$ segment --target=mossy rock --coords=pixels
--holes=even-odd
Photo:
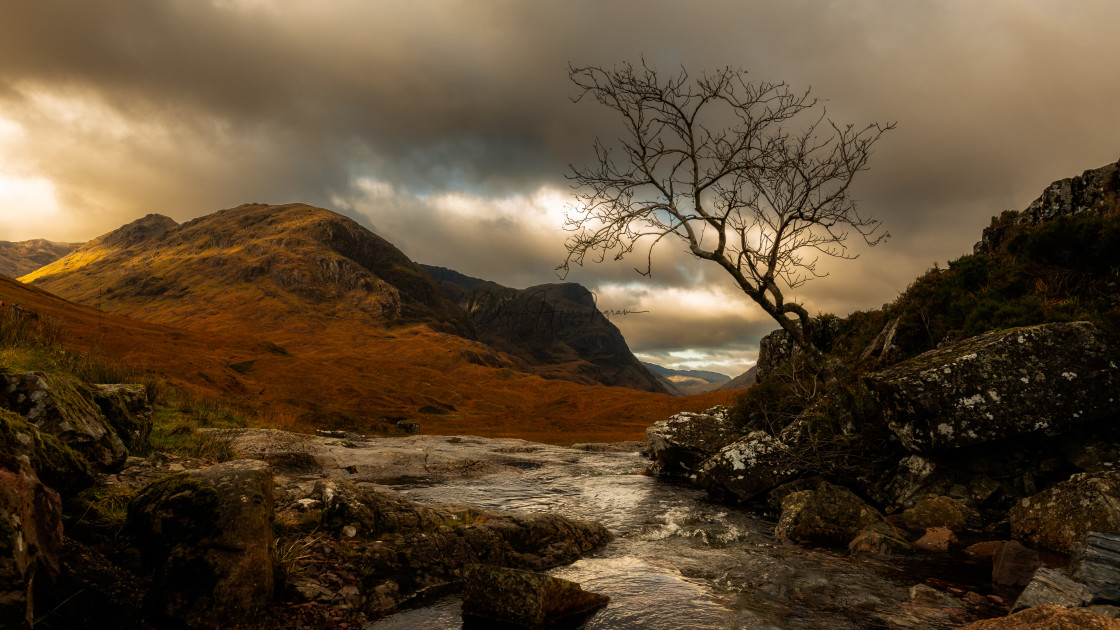
[[[153,424],[152,411],[145,386],[140,384],[97,384],[92,391],[93,398],[106,420],[123,442],[130,453],[144,453],[151,449],[150,436]]]
[[[255,460],[236,460],[193,471],[173,474],[148,485],[129,505],[128,526],[137,538],[143,559],[154,569],[156,587],[153,592],[153,608],[160,614],[191,627],[224,627],[263,608],[273,597],[276,560],[271,525],[273,510],[273,475],[267,463]]]
[[[72,448],[82,453],[90,464],[101,470],[114,470],[123,463],[128,453],[124,443],[96,405],[92,388],[85,384],[59,375],[36,372],[13,374],[0,369],[0,406],[15,412],[42,432],[56,436]]]
[[[13,457],[26,456],[32,468],[42,482],[64,496],[70,496],[93,484],[93,474],[86,458],[52,435],[44,433],[15,413],[0,408],[0,453]]]
[[[195,479],[187,471],[168,475],[145,487],[128,505],[128,525],[148,552],[157,552],[172,545],[195,543],[217,534],[218,524],[218,507],[221,501],[218,490]]]

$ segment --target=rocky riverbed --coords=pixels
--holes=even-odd
[[[595,445],[567,448],[513,440],[434,436],[399,438],[365,438],[355,435],[307,436],[260,430],[227,432],[237,454],[270,462],[277,474],[277,518],[297,513],[323,479],[337,479],[421,505],[466,504],[477,510],[560,516],[603,524],[615,539],[551,573],[612,597],[609,605],[582,623],[582,628],[885,628],[951,628],[986,614],[998,614],[1001,597],[989,589],[990,569],[964,557],[930,553],[904,557],[849,557],[845,552],[777,543],[772,520],[710,501],[701,489],[646,474],[650,461],[639,452],[643,444]],[[382,611],[402,604],[404,610],[367,623],[366,628],[461,628],[460,603],[450,576],[446,595],[428,585],[437,595],[382,601]],[[379,587],[344,602],[343,589],[331,583],[345,567],[323,571],[312,552],[297,589],[311,600],[369,612]]]

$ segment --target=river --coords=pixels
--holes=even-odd
[[[907,557],[849,557],[841,550],[816,549],[775,543],[772,521],[737,508],[714,503],[693,486],[642,474],[650,462],[635,452],[594,452],[513,441],[423,436],[425,442],[439,441],[442,449],[461,447],[466,458],[471,450],[505,453],[503,471],[474,477],[431,481],[412,479],[392,486],[410,499],[426,503],[463,503],[489,509],[526,512],[553,512],[575,518],[600,521],[617,536],[613,542],[574,563],[550,571],[554,575],[581,583],[584,589],[610,595],[610,604],[575,627],[586,629],[806,629],[953,628],[973,617],[951,602],[911,597],[911,586],[925,582],[942,589],[958,585],[984,592],[989,570],[943,554],[923,554]],[[452,594],[366,625],[367,630],[463,628],[459,598]]]

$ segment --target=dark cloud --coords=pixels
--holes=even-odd
[[[1114,36],[1120,5],[1109,2],[832,2],[521,2],[505,0],[391,3],[239,0],[109,0],[86,2],[0,0],[0,238],[88,239],[147,212],[161,212],[182,220],[249,201],[302,201],[337,209],[368,223],[416,259],[517,286],[549,281],[564,252],[554,196],[566,194],[565,167],[590,159],[592,138],[614,136],[618,120],[590,103],[572,104],[566,66],[644,59],[661,68],[743,66],[759,79],[787,80],[795,88],[811,86],[837,120],[857,122],[898,121],[899,127],[883,139],[857,189],[864,208],[882,219],[894,238],[855,261],[827,265],[833,276],[808,284],[800,293],[811,307],[838,312],[880,305],[931,264],[966,253],[991,215],[1028,204],[1049,182],[1120,158],[1120,126],[1115,125],[1115,103],[1120,102],[1120,41]],[[634,345],[658,352],[704,344],[747,348],[766,320],[747,303],[740,321],[724,312],[677,325],[657,315],[623,326]],[[651,280],[633,274],[634,261],[576,269],[569,278],[611,294],[611,287],[641,280],[650,291],[693,290],[727,281],[670,247],[658,252]]]

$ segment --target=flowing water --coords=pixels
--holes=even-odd
[[[955,583],[983,582],[983,576],[970,574],[959,562],[933,555],[906,558],[850,558],[841,552],[776,544],[772,535],[773,522],[738,509],[710,502],[701,490],[641,474],[650,462],[635,453],[590,452],[534,445],[535,452],[521,452],[509,463],[517,469],[481,477],[429,483],[413,481],[395,488],[419,502],[463,503],[489,509],[529,512],[553,512],[575,518],[600,521],[616,535],[615,541],[570,565],[553,569],[551,574],[580,583],[584,589],[610,595],[610,604],[577,626],[586,629],[782,628],[792,629],[950,628],[970,618],[962,611],[910,600],[910,587],[923,581],[921,575],[953,576]],[[459,597],[448,596],[369,624],[367,630],[462,628]]]

